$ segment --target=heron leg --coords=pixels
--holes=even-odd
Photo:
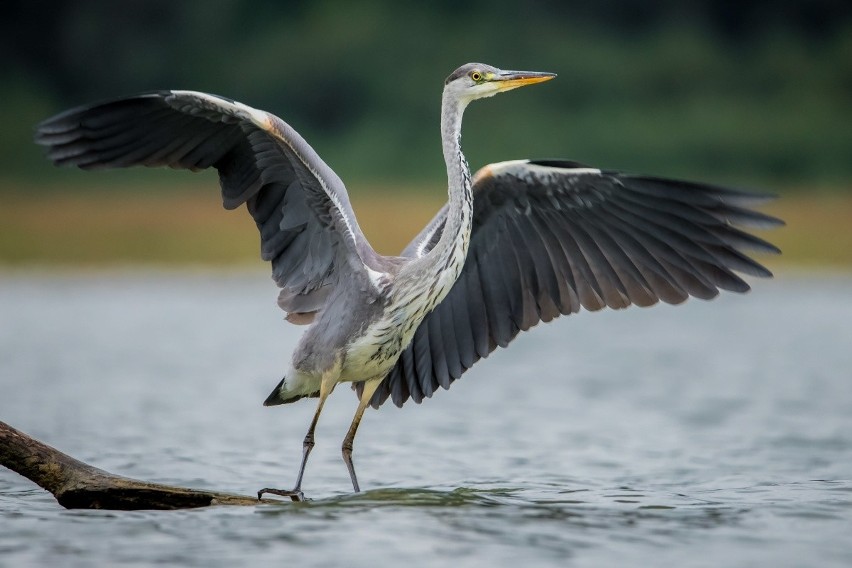
[[[381,378],[366,381],[360,399],[359,404],[352,422],[342,445],[342,450],[343,458],[349,472],[354,492],[360,492],[359,486],[355,472],[352,456],[354,438],[364,412],[381,381]]]
[[[323,375],[320,390],[318,405],[303,442],[303,453],[298,475],[294,488],[290,490],[283,490],[272,488],[264,488],[258,491],[258,499],[261,499],[262,495],[266,493],[289,497],[294,501],[304,501],[304,496],[301,487],[309,455],[315,444],[314,439],[314,433],[322,410],[326,399],[330,395],[337,383],[337,374],[330,372]]]

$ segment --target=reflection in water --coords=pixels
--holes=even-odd
[[[376,510],[415,507],[428,513],[444,516],[453,514],[455,509],[459,509],[466,520],[476,516],[482,521],[516,529],[519,522],[530,521],[555,521],[566,522],[578,527],[598,527],[635,524],[641,522],[662,522],[684,527],[709,526],[734,523],[747,509],[734,507],[729,504],[673,494],[649,495],[622,487],[609,490],[571,489],[549,488],[462,487],[445,490],[425,488],[397,489],[380,489],[296,503],[282,501],[281,505],[264,505],[261,509],[265,515],[317,515],[323,517],[375,512]]]
[[[535,330],[473,368],[462,380],[419,405],[367,413],[355,457],[365,492],[351,495],[339,448],[357,400],[343,387],[336,390],[324,412],[304,487],[312,502],[174,512],[63,511],[49,495],[7,470],[0,470],[0,564],[155,564],[217,566],[270,564],[373,566],[395,565],[510,566],[575,562],[587,565],[851,565],[852,551],[847,532],[852,520],[852,397],[846,370],[851,368],[852,279],[788,278],[761,284],[755,294],[678,307],[576,315]],[[261,486],[292,483],[312,403],[267,409],[259,404],[278,380],[300,331],[284,324],[274,307],[275,288],[261,275],[129,274],[72,277],[3,276],[0,282],[0,419],[98,467],[136,478],[251,494]]]

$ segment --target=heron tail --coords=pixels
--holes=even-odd
[[[289,388],[286,375],[273,390],[263,403],[264,406],[273,406],[292,403],[303,398],[315,398],[319,396],[319,390],[307,393],[294,391]]]

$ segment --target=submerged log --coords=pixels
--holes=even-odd
[[[29,479],[52,494],[62,506],[72,510],[81,508],[124,510],[157,509],[166,510],[194,508],[218,505],[255,505],[263,503],[278,503],[282,501],[228,493],[156,484],[115,475],[75,459],[39,441],[0,421],[0,464]]]

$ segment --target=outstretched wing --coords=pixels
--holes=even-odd
[[[703,184],[596,170],[570,162],[525,160],[488,165],[475,175],[473,226],[468,255],[459,279],[444,300],[424,319],[397,363],[370,401],[377,408],[390,396],[398,407],[410,398],[419,403],[440,387],[447,388],[477,361],[498,347],[505,347],[521,331],[564,314],[607,307],[649,306],[661,301],[676,305],[691,296],[710,300],[722,290],[744,293],[750,288],[734,271],[758,277],[771,277],[770,272],[743,252],[779,253],[778,248],[736,227],[763,228],[778,226],[783,222],[748,208],[770,198]],[[425,255],[439,239],[447,213],[446,206],[402,254],[415,257]]]
[[[72,165],[84,169],[118,168],[139,165],[152,167],[164,166],[195,171],[212,167],[218,169],[224,207],[231,210],[245,203],[260,230],[262,259],[271,261],[274,281],[283,289],[278,302],[287,312],[309,314],[321,308],[330,289],[341,276],[374,264],[376,256],[358,226],[343,183],[296,131],[276,116],[221,97],[193,91],[158,91],[73,109],[43,121],[37,128],[36,142],[47,147],[47,156],[58,165]]]

